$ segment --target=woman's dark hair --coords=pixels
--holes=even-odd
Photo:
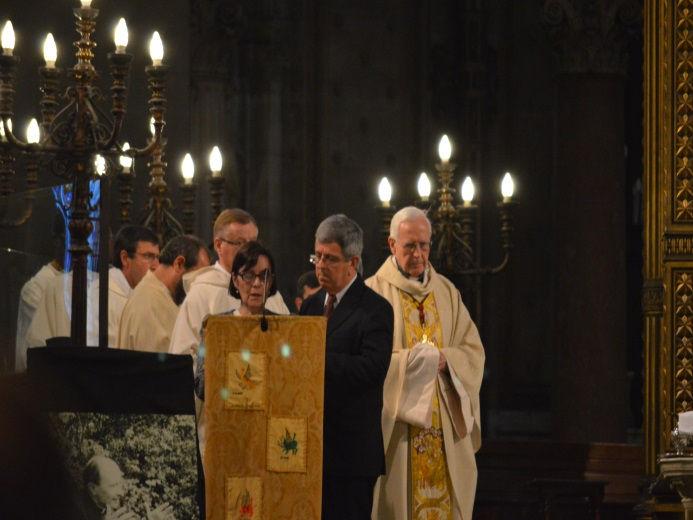
[[[259,257],[264,255],[268,259],[271,278],[268,297],[273,295],[277,292],[276,281],[276,274],[274,261],[271,252],[257,241],[251,241],[244,244],[236,253],[231,269],[232,279],[229,286],[229,291],[230,295],[236,298],[240,298],[240,294],[235,286],[233,282],[233,277],[253,268],[257,264]]]

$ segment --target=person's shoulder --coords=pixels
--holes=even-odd
[[[324,306],[325,296],[325,291],[321,289],[304,300],[299,311],[299,315],[311,315],[317,313],[322,315],[322,310]]]
[[[368,305],[376,307],[380,307],[391,308],[390,302],[380,294],[367,285],[365,285],[364,290],[363,301],[367,303]]]

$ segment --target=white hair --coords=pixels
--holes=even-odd
[[[417,221],[421,219],[425,220],[428,226],[429,232],[432,232],[432,228],[431,223],[424,211],[414,206],[407,206],[396,212],[392,218],[390,224],[390,237],[396,240],[398,239],[400,223],[407,222]]]

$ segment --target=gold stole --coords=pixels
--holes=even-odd
[[[409,438],[411,469],[411,518],[415,520],[452,520],[451,486],[445,453],[440,413],[440,403],[437,385],[432,401],[432,423],[430,428],[420,428],[409,425]],[[411,348],[420,342],[429,342],[437,348],[442,348],[442,330],[433,292],[429,293],[423,300],[419,301],[400,289],[400,301],[403,309],[404,325],[407,347]]]

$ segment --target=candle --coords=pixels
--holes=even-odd
[[[392,188],[390,183],[387,177],[383,177],[380,182],[378,188],[378,195],[383,207],[390,207],[390,202],[392,195]]]
[[[194,163],[190,153],[186,153],[181,163],[181,170],[185,185],[192,185],[193,181],[194,173]]]
[[[55,64],[57,59],[57,49],[55,41],[53,35],[50,33],[48,33],[45,39],[43,47],[43,51],[44,59],[46,64],[46,68],[55,68]]]
[[[15,45],[15,36],[12,24],[9,19],[5,24],[2,31],[0,35],[0,43],[3,49],[3,54],[10,56],[13,54],[13,50]]]
[[[512,196],[514,192],[514,183],[511,174],[508,172],[506,172],[502,180],[501,185],[501,191],[504,203],[510,202]]]
[[[209,165],[212,172],[212,177],[221,177],[222,161],[222,157],[218,146],[214,146],[209,156]]]
[[[163,44],[159,34],[156,30],[151,37],[149,48],[153,66],[161,66],[162,64],[164,50],[163,49]]]
[[[124,18],[120,18],[120,19],[114,31],[114,40],[116,47],[116,54],[124,54],[128,43],[128,32],[127,25]]]

